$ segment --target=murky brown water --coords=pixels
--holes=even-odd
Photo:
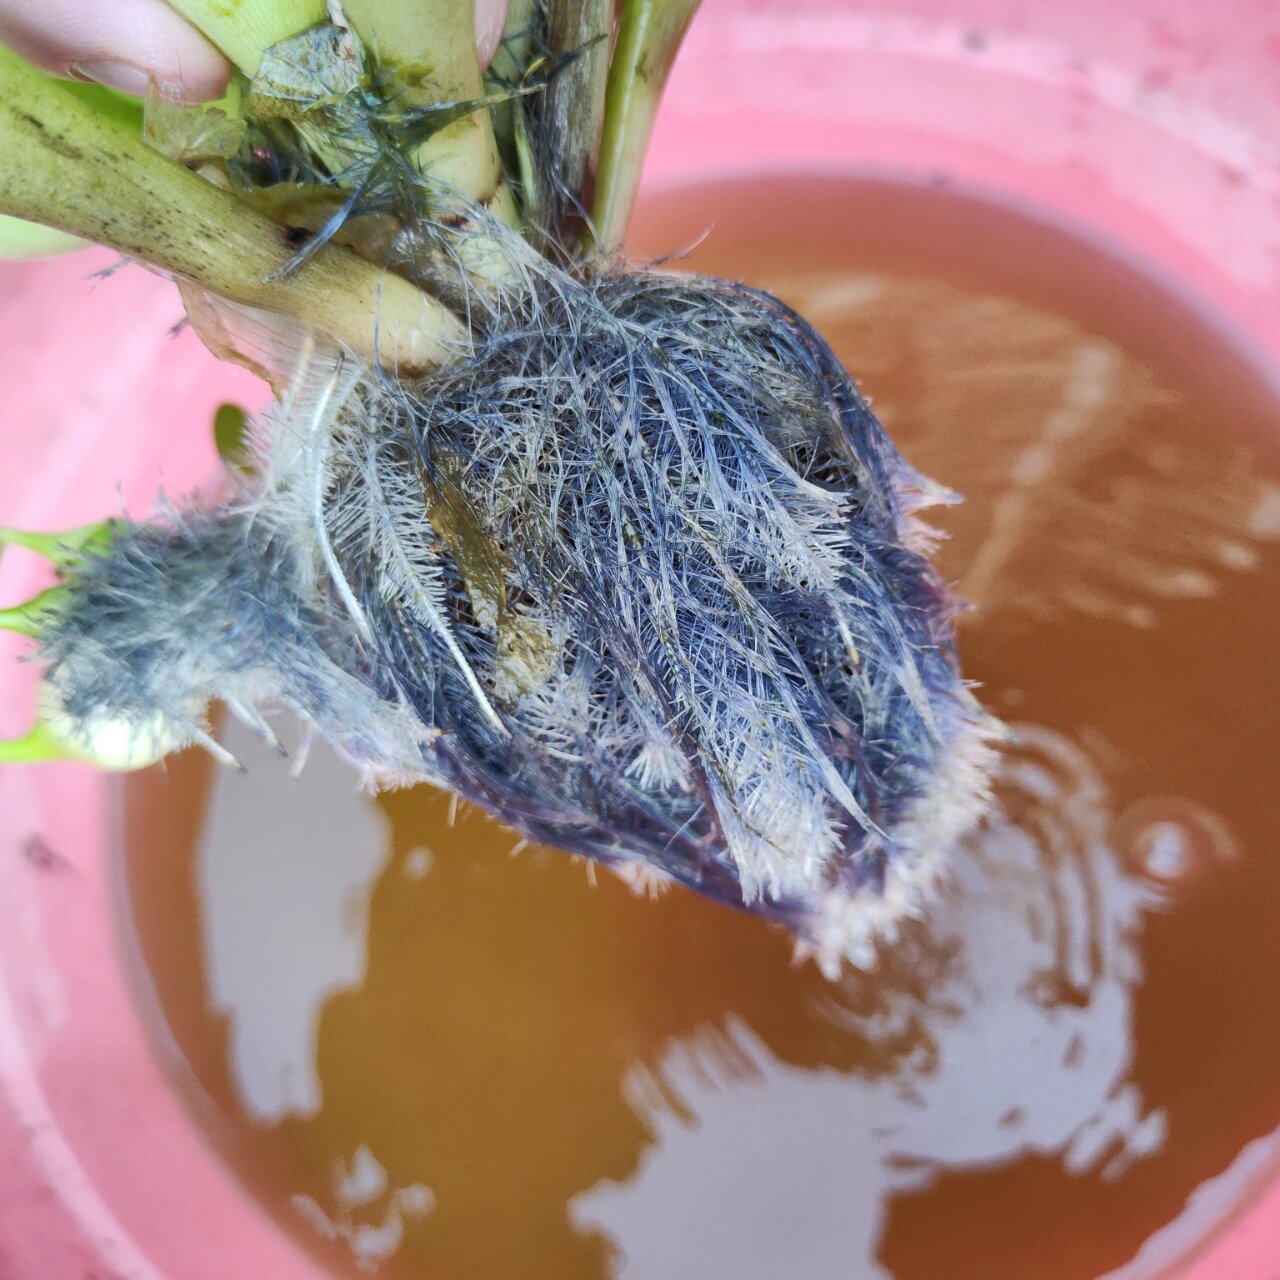
[[[964,663],[991,707],[1017,727],[989,827],[957,854],[953,882],[877,973],[829,985],[770,927],[677,890],[652,903],[556,853],[514,847],[511,833],[424,790],[368,799],[323,755],[294,783],[270,753],[236,735],[250,774],[216,778],[197,756],[129,782],[124,856],[130,919],[179,1082],[213,1140],[278,1221],[338,1272],[447,1280],[1079,1280],[1146,1275],[1204,1234],[1270,1158],[1280,1117],[1280,989],[1273,960],[1280,899],[1278,843],[1280,491],[1273,479],[1280,408],[1228,342],[1179,302],[1105,255],[1038,224],[940,192],[830,181],[711,186],[649,199],[635,241],[647,253],[685,245],[716,223],[687,263],[772,288],[811,317],[857,373],[908,457],[969,499],[943,514],[943,566],[981,608],[963,621]]]

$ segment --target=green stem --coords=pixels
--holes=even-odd
[[[579,239],[588,171],[599,144],[605,108],[613,0],[545,0],[545,43],[549,54],[574,58],[548,84],[531,109],[542,119],[538,133],[547,154],[538,156],[536,166],[538,215],[552,242],[539,247],[545,250],[567,247]]]
[[[264,50],[317,24],[326,21],[328,16],[325,0],[169,0],[170,5],[195,26],[250,78],[257,73]]]
[[[97,115],[7,50],[0,49],[0,211],[86,237],[189,279],[230,300],[281,314],[401,373],[416,374],[438,366],[461,346],[465,330],[448,310],[404,280],[384,272],[347,250],[327,245],[300,270],[285,279],[281,274],[295,254],[280,227],[182,166],[158,154],[123,127]]]
[[[476,48],[473,0],[344,0],[344,14],[389,81],[384,91],[388,101],[401,102],[409,109],[445,102],[476,100],[485,93]],[[423,171],[487,208],[495,216],[513,227],[519,221],[513,196],[505,181],[489,111],[483,107],[434,134],[419,150],[415,159]]]
[[[609,71],[604,124],[597,170],[593,215],[597,247],[607,253],[620,247],[631,213],[650,136],[665,83],[685,33],[697,9],[700,0],[623,0],[619,18],[616,45]]]
[[[44,256],[85,247],[85,242],[62,232],[33,223],[0,215],[0,259],[22,259]],[[58,85],[102,114],[117,120],[138,132],[142,129],[143,104],[138,99],[94,83],[60,80]]]

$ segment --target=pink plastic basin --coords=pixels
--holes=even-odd
[[[1280,369],[1280,12],[1273,0],[1084,0],[1071,5],[1002,0],[886,0],[883,4],[706,2],[673,80],[653,150],[648,180],[663,183],[777,167],[941,178],[1085,227],[1194,294]],[[316,1270],[265,1218],[208,1150],[153,1058],[118,950],[108,846],[117,792],[110,781],[75,765],[0,772],[0,1280],[304,1280]],[[147,511],[159,489],[182,493],[215,473],[207,424],[221,399],[261,404],[264,392],[245,375],[214,363],[191,334],[168,336],[181,311],[172,286],[133,267],[94,282],[109,256],[96,252],[37,264],[0,264],[0,384],[5,388],[0,469],[0,523],[53,528],[122,510]],[[1234,1216],[1208,1241],[1187,1240],[1179,1280],[1274,1280],[1280,1273],[1280,1178],[1264,1169]],[[0,644],[0,735],[27,727],[32,673],[13,664],[19,643]],[[0,602],[26,598],[39,583],[39,566],[14,554],[0,564]]]

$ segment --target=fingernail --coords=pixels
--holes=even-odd
[[[106,60],[91,60],[74,63],[70,68],[70,73],[78,79],[96,83],[139,97],[145,97],[148,91],[150,79],[148,73],[129,63]]]

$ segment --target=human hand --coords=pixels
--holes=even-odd
[[[101,83],[131,94],[144,95],[152,78],[169,95],[181,101],[205,101],[222,96],[230,71],[229,63],[199,32],[162,0],[0,0],[0,43],[6,44],[32,63],[52,73]],[[507,0],[476,0],[477,43],[482,65],[487,66],[497,48],[506,16]]]

